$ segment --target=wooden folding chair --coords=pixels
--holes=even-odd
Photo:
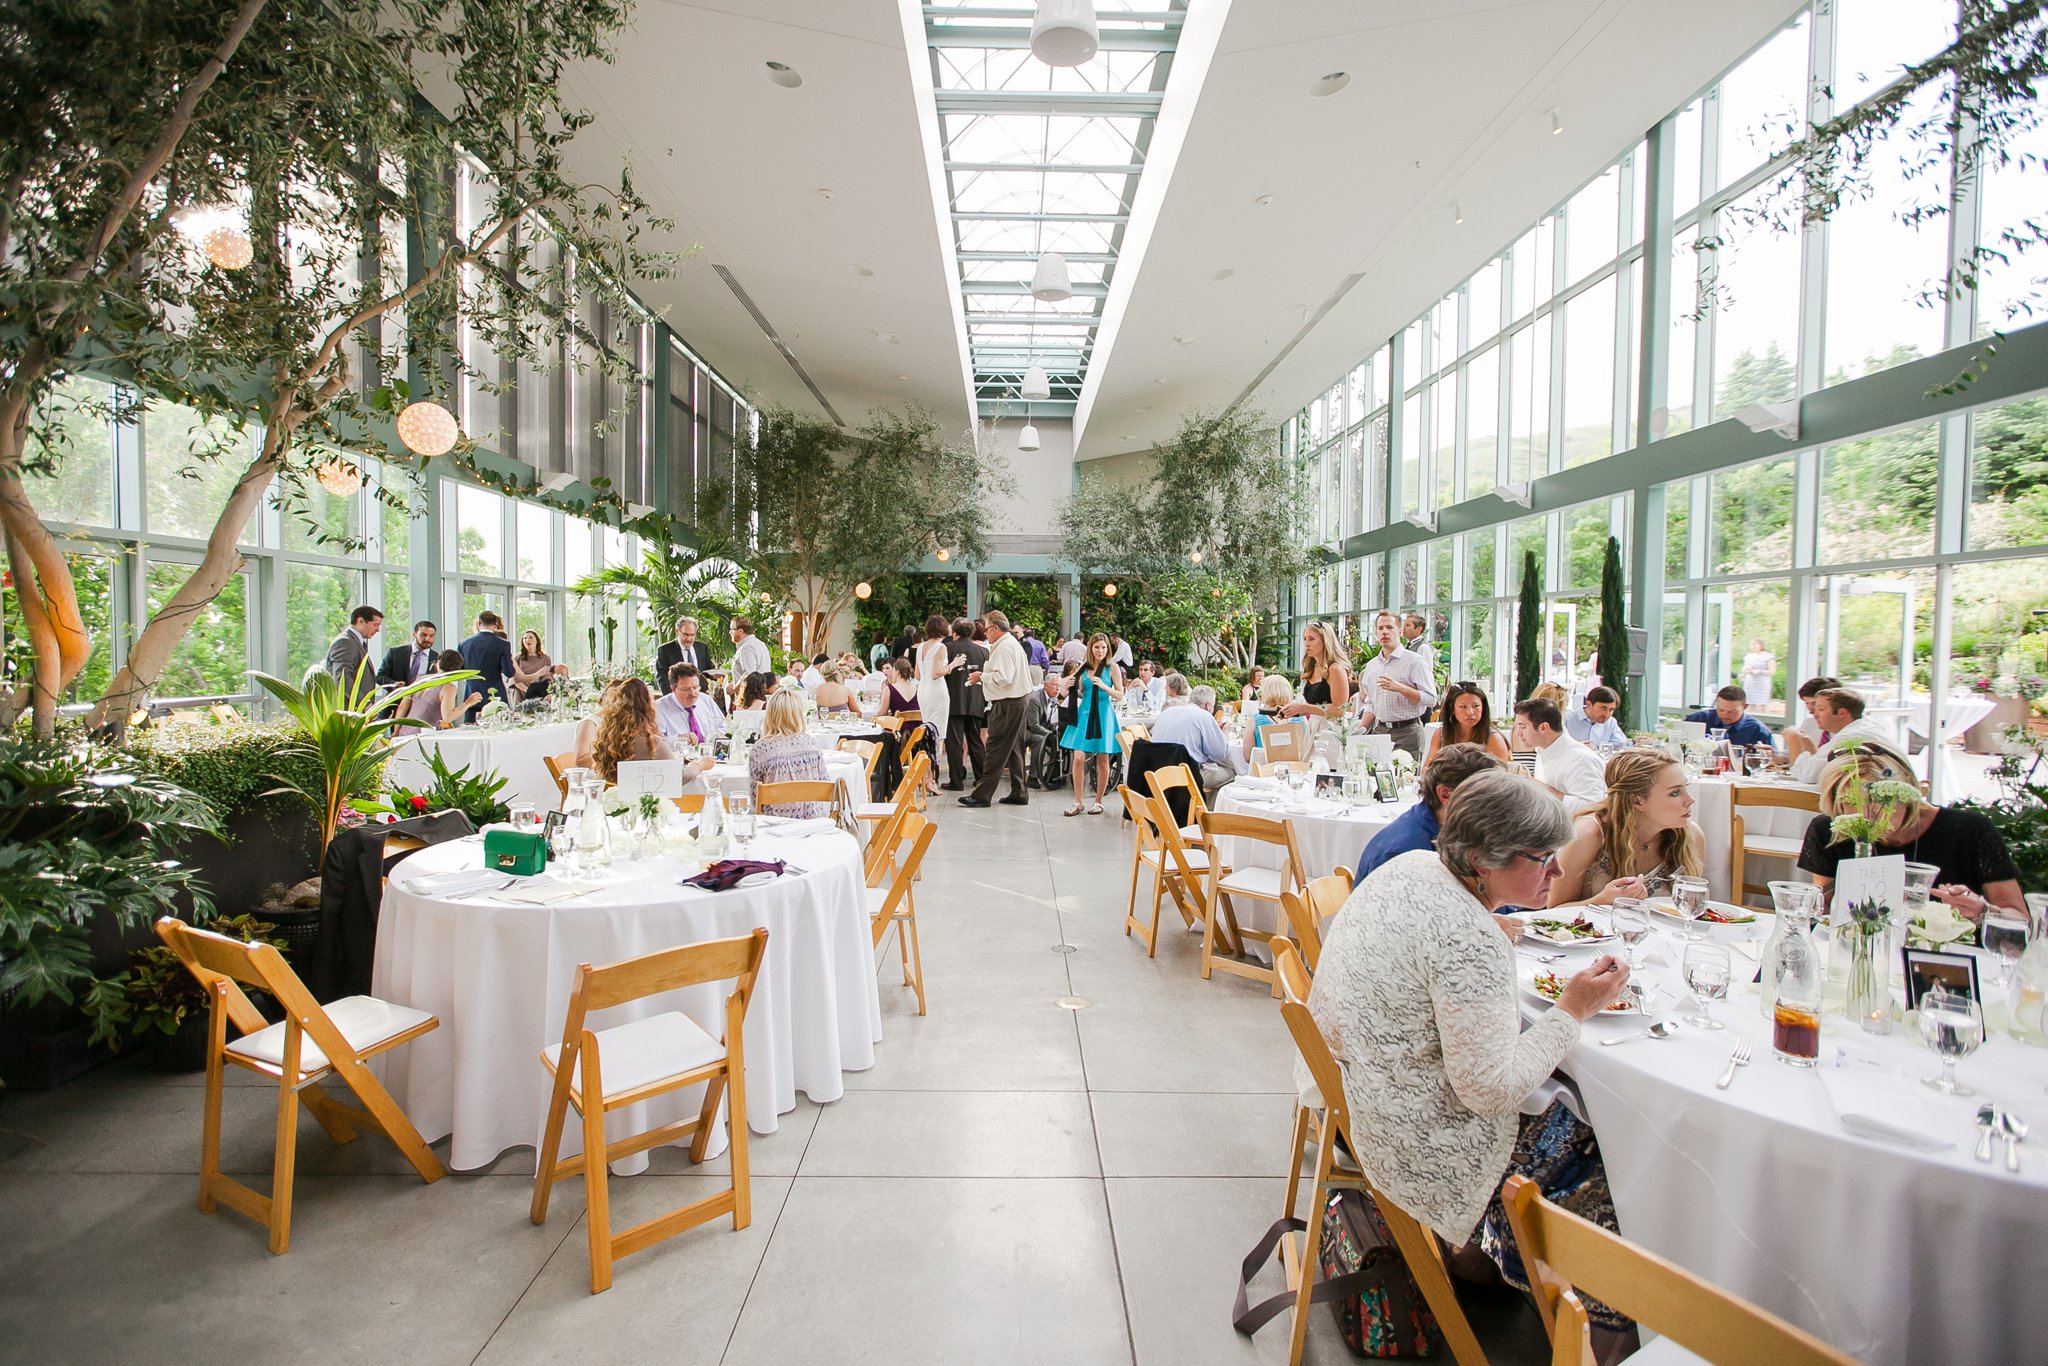
[[[854,815],[860,820],[879,823],[888,821],[904,810],[912,808],[930,770],[930,755],[919,753],[907,766],[896,790],[887,802],[862,802],[855,804]]]
[[[1290,1151],[1284,1218],[1303,1222],[1304,1230],[1284,1236],[1280,1245],[1286,1285],[1296,1296],[1291,1315],[1290,1366],[1297,1366],[1303,1355],[1312,1294],[1320,1269],[1321,1214],[1330,1191],[1346,1188],[1361,1189],[1373,1199],[1434,1316],[1454,1359],[1462,1366],[1485,1366],[1486,1359],[1457,1300],[1435,1235],[1381,1191],[1346,1157],[1343,1172],[1337,1170],[1340,1139],[1351,1154],[1359,1151],[1350,1134],[1342,1077],[1325,1037],[1308,1008],[1309,973],[1292,944],[1282,940],[1275,943],[1275,979],[1284,1021],[1313,1080],[1322,1104],[1318,1110],[1297,1100]],[[1314,1133],[1315,1161],[1311,1193],[1306,1210],[1297,1215],[1301,1176],[1301,1152]]]
[[[1253,776],[1262,777],[1279,777],[1293,773],[1307,771],[1310,767],[1308,763],[1297,760],[1283,760],[1274,762],[1262,762],[1253,764]]]
[[[1300,892],[1282,892],[1281,902],[1306,965],[1312,973],[1319,966],[1322,925],[1343,906],[1350,892],[1351,882],[1347,869],[1339,873],[1316,878]]]
[[[830,808],[830,815],[835,821],[840,813],[841,788],[839,782],[818,780],[793,780],[781,782],[757,784],[755,792],[755,810],[764,812],[770,805],[787,805],[801,803],[826,803]]]
[[[584,1176],[592,1294],[610,1287],[613,1261],[730,1211],[735,1232],[748,1227],[751,1218],[742,1027],[768,938],[768,930],[758,927],[750,935],[681,946],[600,967],[580,964],[560,1043],[542,1050],[540,1057],[553,1082],[531,1207],[532,1222],[544,1223],[554,1182],[580,1173]],[[721,1100],[728,1095],[730,1188],[614,1234],[611,1229],[608,1186],[610,1162],[691,1136],[690,1161],[704,1161]],[[726,999],[723,1038],[715,1038],[681,1011],[669,1011],[605,1029],[589,1028],[588,1014],[681,988],[731,980],[735,985]],[[607,1142],[604,1119],[609,1112],[696,1084],[706,1085],[699,1116]],[[557,1160],[569,1107],[582,1117],[582,1153]]]
[[[1304,887],[1307,881],[1291,827],[1283,820],[1236,814],[1204,811],[1201,822],[1207,845],[1213,851],[1205,903],[1205,927],[1200,976],[1208,980],[1214,967],[1270,985],[1277,995],[1278,987],[1270,968],[1242,956],[1246,941],[1271,944],[1286,940],[1285,912],[1281,897],[1288,891]],[[1233,868],[1224,861],[1222,838],[1236,838],[1274,846],[1281,852],[1282,866]],[[1284,928],[1270,933],[1244,929],[1237,920],[1233,899],[1238,897],[1271,903]],[[1220,925],[1236,945],[1235,956],[1217,956],[1214,947]]]
[[[568,794],[568,786],[566,776],[567,769],[576,766],[576,752],[572,750],[559,754],[542,756],[544,765],[557,787],[561,805],[565,805]]]
[[[704,807],[707,794],[700,792],[681,795],[670,799],[682,814],[700,814]]]
[[[892,835],[900,834],[899,845],[908,845],[908,853],[894,867],[886,887],[870,887],[868,893],[873,947],[878,951],[891,926],[896,926],[905,986],[913,987],[918,1000],[918,1015],[926,1015],[926,1002],[912,888],[925,854],[937,834],[937,826],[921,813],[907,811],[900,822],[892,828]]]
[[[873,776],[883,749],[879,742],[843,737],[838,742],[837,748],[842,751],[856,754],[863,760],[865,771],[862,793],[872,793]]]
[[[1123,930],[1128,938],[1135,932],[1147,947],[1147,957],[1156,957],[1161,901],[1169,892],[1185,923],[1192,928],[1202,916],[1202,886],[1209,867],[1209,853],[1198,841],[1192,845],[1183,839],[1181,830],[1173,825],[1171,811],[1163,801],[1136,793],[1126,784],[1118,789],[1137,828],[1131,894]],[[1148,923],[1137,918],[1135,903],[1138,873],[1142,867],[1152,870],[1153,890]]]
[[[1737,903],[1748,904],[1753,892],[1762,896],[1761,906],[1771,906],[1767,885],[1748,883],[1746,876],[1746,862],[1751,855],[1795,863],[1801,851],[1802,839],[1797,836],[1747,835],[1743,808],[1793,809],[1815,814],[1819,812],[1819,792],[1792,788],[1736,783],[1731,786],[1731,882]]]
[[[209,998],[209,1023],[198,1209],[211,1214],[221,1202],[268,1228],[270,1252],[288,1252],[299,1114],[302,1102],[338,1144],[354,1140],[361,1125],[389,1137],[427,1183],[440,1179],[446,1170],[365,1062],[431,1031],[440,1023],[430,1013],[366,996],[349,997],[321,1006],[274,946],[228,938],[167,917],[156,922],[156,933],[199,982]],[[277,1079],[279,1086],[272,1193],[267,1197],[223,1175],[219,1166],[225,1062]],[[267,1023],[238,984],[257,986],[274,997],[285,1012],[283,1021]],[[362,1102],[362,1109],[343,1103],[317,1083],[331,1072]],[[229,1043],[226,1026],[232,1021],[239,1036]]]
[[[1701,1360],[1723,1366],[1853,1366],[1854,1359],[1791,1324],[1716,1287],[1610,1231],[1546,1201],[1537,1183],[1517,1174],[1504,1182],[1503,1202],[1523,1264],[1537,1293],[1534,1298],[1552,1341],[1552,1366],[1594,1366],[1589,1318],[1577,1290],[1582,1290],[1666,1337]]]

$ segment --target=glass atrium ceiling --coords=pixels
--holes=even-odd
[[[1071,416],[1079,398],[1183,22],[1185,0],[1096,0],[1101,50],[1078,67],[1049,67],[1029,52],[1032,5],[940,0],[924,5],[958,271],[980,412],[985,416],[1023,414],[1019,391],[1026,368],[1038,364],[1048,370],[1052,398],[1030,402],[1032,416]],[[1061,302],[1040,301],[1030,291],[1036,259],[1043,252],[1059,252],[1067,259],[1073,296]]]

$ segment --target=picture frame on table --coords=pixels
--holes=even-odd
[[[1952,992],[1965,993],[1980,1006],[1984,1004],[1980,983],[1977,960],[1974,955],[1906,947],[1902,951],[1907,1010],[1917,1009],[1921,996],[1937,984]]]
[[[1341,800],[1343,793],[1343,785],[1344,775],[1340,773],[1327,772],[1314,774],[1314,796],[1335,800]]]

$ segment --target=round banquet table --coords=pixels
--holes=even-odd
[[[473,774],[493,769],[508,782],[499,799],[507,803],[529,803],[544,811],[559,806],[559,790],[543,764],[544,757],[574,749],[579,722],[574,720],[503,730],[471,725],[442,730],[402,732],[406,737],[393,744],[386,780],[412,789],[428,787],[431,779],[424,754],[434,750],[449,768],[467,766]]]
[[[1824,1018],[1819,1069],[1795,1069],[1774,1060],[1755,985],[1756,961],[1738,950],[1731,955],[1737,983],[1712,1013],[1728,1027],[1709,1033],[1685,1024],[1692,1003],[1676,967],[1684,945],[1662,927],[1637,951],[1638,977],[1654,990],[1649,1019],[1678,1018],[1676,1038],[1605,1047],[1597,1040],[1640,1028],[1640,1016],[1591,1020],[1560,1069],[1575,1081],[1598,1137],[1621,1230],[1630,1240],[1807,1329],[1871,1366],[2040,1361],[2048,1327],[2048,1155],[2022,1144],[2020,1174],[1973,1160],[1975,1107],[1987,1101],[2037,1119],[2048,1114],[2048,1052],[2023,1045],[1999,1028],[1958,1070],[1976,1097],[1945,1097],[1917,1083],[1939,1067],[1908,1022],[1874,1037],[1837,1015]],[[1931,1134],[1954,1145],[1934,1152],[1851,1134],[1842,1124],[1823,1078],[1839,1057],[1846,1072],[1922,1104]],[[1707,926],[1711,938],[1758,950],[1771,918],[1749,926]],[[1714,1086],[1738,1039],[1750,1041],[1753,1059],[1723,1092]],[[1583,949],[1547,968],[1565,976],[1595,955]],[[1532,1019],[1544,1006],[1524,992],[1523,1015]],[[1980,967],[1989,990],[1994,969]]]
[[[1221,788],[1214,806],[1215,811],[1283,820],[1292,830],[1305,875],[1311,879],[1329,874],[1339,867],[1354,869],[1369,840],[1413,804],[1407,802],[1373,803],[1352,807],[1338,801],[1311,797],[1298,802],[1289,794],[1268,787],[1258,780],[1237,779]],[[1280,867],[1282,856],[1276,846],[1237,838],[1220,840],[1223,861],[1232,867]],[[1245,927],[1264,930],[1277,926],[1277,910],[1269,903],[1238,898],[1235,906]]]
[[[766,926],[770,937],[744,1025],[747,1121],[755,1133],[773,1133],[800,1091],[819,1103],[841,1098],[844,1072],[872,1066],[881,1020],[858,845],[835,829],[801,836],[760,833],[747,857],[786,860],[803,868],[763,885],[713,893],[676,884],[701,866],[665,857],[613,863],[596,892],[549,906],[514,905],[483,897],[445,899],[422,895],[410,885],[422,875],[481,866],[480,843],[473,838],[423,849],[395,867],[384,893],[374,961],[374,995],[435,1013],[441,1027],[381,1060],[386,1084],[428,1140],[452,1135],[450,1166],[461,1171],[485,1166],[511,1147],[540,1144],[551,1083],[538,1054],[561,1039],[577,967],[601,965],[684,944],[740,936]],[[711,983],[626,1004],[593,1018],[602,1029],[678,1008],[717,1038],[730,985]],[[701,1088],[688,1088],[618,1112],[614,1136],[692,1117],[701,1101]],[[580,1151],[579,1126],[572,1121],[563,1131],[564,1154]],[[614,1164],[621,1173],[644,1169],[644,1155]],[[726,1134],[721,1123],[712,1150],[722,1152]]]

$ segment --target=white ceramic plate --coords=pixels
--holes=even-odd
[[[1753,924],[1757,917],[1754,912],[1738,905],[1709,900],[1708,909],[1726,918],[1719,921],[1702,918],[1701,924]],[[1656,916],[1683,924],[1685,919],[1678,911],[1674,902],[1668,896],[1652,898],[1643,902],[1644,907]]]
[[[1525,924],[1524,942],[1559,949],[1592,948],[1614,944],[1617,940],[1607,915],[1600,911],[1582,907],[1564,907],[1545,910],[1517,912],[1514,917]],[[1551,931],[1539,927],[1535,922],[1548,921],[1569,923],[1582,917],[1600,932],[1596,936],[1582,937],[1560,931]]]
[[[1558,972],[1553,968],[1524,962],[1519,968],[1520,985],[1524,992],[1549,1004],[1556,1004],[1556,996],[1540,988],[1536,983],[1545,977],[1555,979],[1560,990],[1572,974]],[[1632,997],[1625,995],[1601,1012],[1601,1016],[1635,1016],[1641,1013]]]
[[[780,875],[774,872],[765,870],[755,872],[744,877],[735,885],[739,887],[746,887],[759,886],[773,881]]]

